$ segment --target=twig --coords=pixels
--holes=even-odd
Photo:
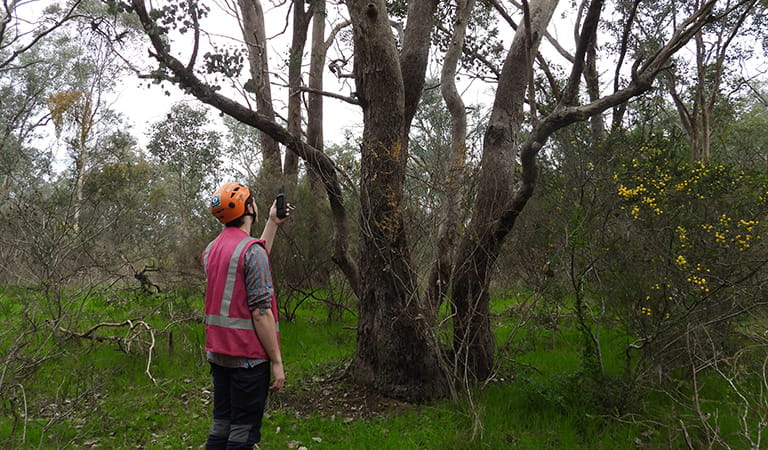
[[[12,386],[20,389],[23,402],[24,406],[23,421],[23,429],[21,443],[25,443],[26,439],[27,427],[28,414],[27,405],[26,395],[24,387],[22,384],[16,384]]]
[[[314,89],[309,87],[301,86],[300,89],[304,92],[312,93],[317,94],[336,99],[338,99],[353,105],[359,105],[359,102],[357,98],[348,96],[345,96],[331,92]]]
[[[694,447],[687,429],[682,419],[679,420],[681,427],[686,443],[689,449],[693,450],[696,447]]]
[[[151,338],[151,343],[148,352],[147,364],[146,367],[145,372],[150,379],[154,383],[152,384],[157,384],[157,380],[153,377],[150,371],[150,368],[152,360],[152,352],[155,346],[156,341],[153,328],[143,321],[138,322],[145,327],[149,333]]]

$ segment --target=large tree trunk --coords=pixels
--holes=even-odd
[[[530,19],[531,29],[522,24],[516,33],[503,67],[487,131],[484,137],[478,192],[471,222],[457,254],[457,265],[452,286],[452,304],[456,317],[454,323],[454,349],[457,368],[471,378],[484,379],[490,374],[493,366],[494,345],[489,316],[489,285],[492,271],[506,233],[499,233],[500,219],[513,195],[516,154],[519,146],[519,134],[524,119],[523,108],[529,71],[542,36],[559,0],[541,0],[531,4]],[[527,42],[531,42],[532,48],[526,49]]]
[[[634,0],[631,5],[628,12],[625,17],[623,23],[623,27],[619,44],[619,48],[617,62],[615,66],[614,79],[614,92],[619,91],[622,77],[620,75],[629,50],[629,46],[633,27],[636,21],[639,6],[641,2],[640,0]],[[611,120],[611,131],[616,132],[622,129],[627,107],[627,104],[620,104],[613,108]]]
[[[405,121],[405,91],[396,48],[384,0],[372,1],[347,1],[352,22],[355,51],[355,76],[359,101],[363,109],[364,127],[361,149],[361,260],[360,269],[362,285],[359,307],[357,349],[354,366],[358,380],[392,396],[413,399],[428,398],[443,393],[442,376],[433,342],[428,335],[428,327],[420,314],[415,278],[403,225],[403,186],[407,153],[403,144],[403,129]]]
[[[539,0],[531,10],[528,31],[524,30],[516,36],[500,78],[496,100],[484,143],[479,192],[471,223],[457,260],[461,264],[452,283],[456,314],[454,342],[459,373],[484,379],[493,367],[493,340],[489,318],[489,286],[492,272],[504,240],[532,195],[536,184],[537,174],[536,156],[549,137],[556,131],[578,121],[586,120],[649,90],[655,77],[668,63],[670,57],[680,50],[699,28],[708,22],[716,0],[709,0],[677,30],[666,44],[636,67],[633,78],[626,88],[620,89],[608,96],[597,98],[587,105],[581,106],[577,104],[579,86],[590,45],[594,44],[604,0],[591,0],[583,25],[572,70],[560,104],[540,122],[535,124],[524,142],[518,145],[525,88],[524,75],[532,63],[530,55],[534,54],[541,36],[557,4],[557,0]],[[514,162],[518,156],[522,167],[516,180],[511,174],[515,172]],[[529,50],[522,51],[521,39],[529,43]],[[513,194],[510,186],[512,181],[518,184]]]
[[[664,46],[641,64],[630,84],[626,87],[584,106],[576,105],[579,85],[583,72],[588,47],[596,36],[603,0],[592,0],[583,25],[572,70],[560,104],[540,122],[535,125],[523,143],[518,145],[524,90],[524,73],[532,62],[529,56],[535,52],[525,50],[526,31],[522,28],[517,32],[503,69],[488,129],[485,136],[479,190],[471,222],[457,257],[457,267],[452,285],[455,314],[454,343],[457,364],[467,376],[483,379],[488,376],[493,366],[493,340],[489,318],[489,285],[492,271],[504,239],[509,233],[534,191],[538,171],[535,159],[539,151],[553,133],[575,122],[588,119],[649,90],[654,79],[667,63],[709,19],[715,0],[710,0],[683,24]],[[533,5],[531,12],[531,32],[527,39],[535,50],[556,6],[558,0],[541,0]],[[512,196],[510,185],[518,150],[521,165],[518,185]]]
[[[275,116],[271,92],[271,87],[268,64],[267,43],[263,10],[259,0],[237,0],[242,15],[241,24],[243,37],[248,51],[248,58],[252,83],[252,89],[256,98],[256,110],[266,118],[273,121]],[[279,177],[281,170],[281,162],[279,145],[275,139],[267,133],[261,133],[262,160],[263,162],[261,176],[262,180],[272,183]]]
[[[586,87],[586,92],[590,102],[594,102],[600,98],[600,88],[599,75],[597,65],[597,39],[592,39],[588,45],[586,50],[586,60],[584,66],[584,80]],[[602,114],[596,114],[590,118],[590,130],[593,144],[603,141],[605,137],[605,125]],[[582,17],[587,6],[589,4],[587,0],[582,0],[579,9],[578,17]],[[579,42],[579,24],[576,25],[574,41]]]
[[[405,104],[404,111],[405,119],[403,123],[403,141],[407,147],[409,133],[411,124],[418,107],[425,81],[426,68],[429,60],[430,37],[433,26],[433,22],[438,0],[421,0],[408,2],[407,25],[405,30],[402,47],[402,53],[399,60],[404,86]]]

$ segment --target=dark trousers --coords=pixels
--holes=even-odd
[[[214,392],[213,424],[206,445],[206,449],[250,449],[262,439],[260,431],[270,380],[270,362],[264,362],[252,368],[227,368],[211,363],[211,373],[213,378]]]

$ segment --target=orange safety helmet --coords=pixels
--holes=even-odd
[[[231,182],[223,185],[214,193],[210,200],[209,206],[212,213],[221,223],[226,224],[244,215],[246,211],[246,201],[250,198],[251,194],[249,188],[237,182]]]

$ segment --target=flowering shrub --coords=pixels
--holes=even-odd
[[[625,288],[612,289],[630,331],[637,339],[637,346],[671,369],[683,350],[690,349],[690,337],[706,337],[710,345],[696,347],[717,352],[728,349],[731,328],[739,318],[768,304],[768,295],[764,287],[768,274],[766,270],[768,225],[768,179],[765,173],[742,171],[720,164],[676,161],[660,148],[646,146],[630,152],[614,170],[613,179],[621,213],[615,228],[617,248],[626,257],[635,258],[634,264],[625,262],[616,266],[635,269],[617,275]]]

